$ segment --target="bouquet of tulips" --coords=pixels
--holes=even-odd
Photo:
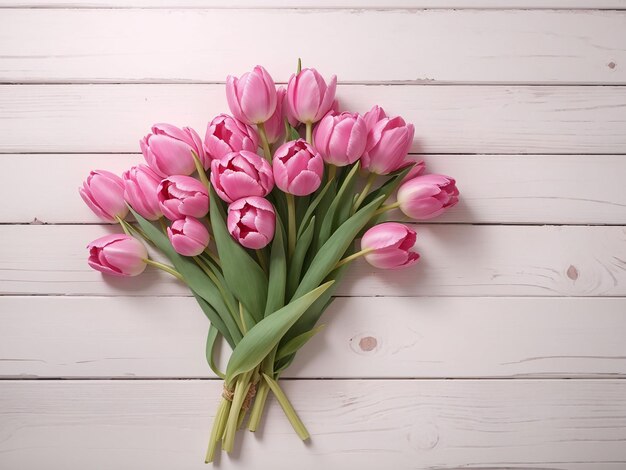
[[[90,267],[113,276],[137,276],[149,265],[164,270],[186,284],[210,321],[206,351],[209,366],[225,383],[210,438],[206,461],[212,461],[218,447],[231,452],[237,430],[245,424],[250,431],[257,430],[269,392],[275,396],[299,437],[304,440],[310,436],[280,386],[278,377],[292,362],[298,350],[321,329],[316,322],[333,299],[332,294],[348,263],[360,257],[379,269],[407,268],[420,258],[413,249],[417,232],[404,224],[381,221],[387,212],[398,208],[411,219],[428,219],[441,213],[459,201],[454,179],[424,172],[424,164],[408,158],[415,128],[400,117],[389,117],[378,105],[362,115],[337,110],[335,75],[327,83],[315,69],[300,69],[300,64],[285,88],[277,88],[268,72],[260,65],[239,78],[229,76],[226,83],[227,100],[232,115],[220,114],[208,124],[204,142],[193,129],[158,123],[140,143],[147,165],[139,164],[119,176],[103,170],[92,171],[79,191],[86,204],[103,220],[120,224],[126,234],[107,235],[88,244]],[[215,364],[213,347],[220,336],[233,348],[224,373]],[[169,259],[169,264],[151,259],[142,239]],[[130,210],[135,222],[125,220]],[[395,192],[395,202],[386,203]],[[354,244],[361,237],[360,250]]]

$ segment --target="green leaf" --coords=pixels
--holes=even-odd
[[[294,354],[303,346],[314,336],[322,330],[324,329],[325,325],[320,325],[316,327],[295,337],[289,341],[285,344],[279,347],[275,359],[278,360],[282,359],[290,355]]]
[[[353,243],[356,236],[372,217],[382,202],[386,199],[386,195],[381,196],[359,210],[338,228],[316,254],[293,297],[297,298],[309,291],[318,286],[335,267],[338,262]]]
[[[333,183],[332,181],[328,181],[324,187],[318,192],[313,200],[309,205],[305,213],[300,222],[300,227],[298,231],[297,238],[300,238],[304,229],[308,226],[308,222],[311,218],[320,202]]]
[[[266,274],[248,252],[233,239],[227,229],[223,209],[212,187],[210,193],[211,205],[210,216],[213,233],[222,266],[223,274],[229,288],[233,294],[246,308],[257,322],[263,318],[266,304],[268,289],[268,280]]]
[[[302,267],[313,237],[315,224],[315,215],[310,219],[306,228],[300,237],[298,238],[295,251],[291,259],[289,267],[289,275],[287,278],[287,285],[286,292],[287,298],[291,298],[296,290],[301,278]]]
[[[206,358],[209,365],[212,371],[220,378],[224,379],[225,377],[224,373],[221,372],[215,363],[213,357],[213,353],[215,344],[219,333],[216,327],[212,324],[210,324],[208,332],[206,346]]]
[[[320,296],[332,285],[332,281],[317,288],[295,300],[273,314],[266,317],[254,326],[244,337],[234,349],[228,364],[226,374],[226,381],[229,386],[238,375],[252,370],[270,353],[289,329]]]
[[[286,141],[292,141],[300,139],[300,135],[296,129],[289,124],[287,124],[288,134],[286,137]]]
[[[401,169],[388,175],[389,179],[380,187],[369,194],[364,200],[364,204],[367,204],[377,198],[382,194],[389,196],[399,187],[403,180],[413,167],[413,165],[409,166]]]
[[[168,257],[176,269],[183,277],[185,281],[195,294],[205,300],[210,306],[212,312],[216,312],[222,321],[216,322],[215,317],[211,318],[206,307],[200,302],[204,312],[220,331],[225,338],[230,339],[229,343],[236,344],[241,338],[241,334],[224,301],[218,289],[210,279],[195,263],[192,259],[181,256],[172,247],[167,236],[158,229],[150,222],[143,218],[131,208],[131,211],[137,220],[140,226],[155,246]]]
[[[287,274],[287,266],[284,242],[282,225],[280,217],[277,214],[276,221],[276,227],[274,239],[272,243],[269,265],[269,276],[267,300],[264,315],[266,317],[284,306]]]

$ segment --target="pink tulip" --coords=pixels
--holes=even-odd
[[[367,147],[362,159],[362,168],[376,174],[385,175],[398,170],[406,164],[405,160],[412,144],[414,133],[414,126],[405,122],[401,117],[388,118],[382,109],[376,106],[366,115],[365,119],[369,129],[368,134]]]
[[[287,91],[287,99],[290,110],[290,114],[299,121],[305,123],[313,123],[318,121],[330,110],[335,98],[336,86],[337,80],[335,75],[332,76],[329,84],[327,85],[322,76],[314,69],[306,68],[296,75],[292,75],[289,81]]]
[[[268,245],[274,236],[276,218],[274,209],[271,203],[262,197],[247,197],[234,201],[228,208],[227,227],[232,236],[236,240],[243,246],[250,249],[260,249]]]
[[[269,119],[275,111],[277,103],[275,84],[272,78],[266,70],[261,66],[257,66],[250,72],[246,73],[239,78],[228,75],[226,85],[226,94],[229,107],[233,115],[239,120],[247,124],[256,124],[263,123]]]
[[[180,175],[175,175],[161,181],[157,189],[157,194],[159,205],[164,215],[169,219],[174,221],[189,216],[200,218],[206,215],[209,209],[209,201],[207,189],[201,182],[192,177]]]
[[[320,185],[324,170],[324,163],[322,158],[315,148],[302,139],[297,139],[299,140],[287,142],[277,149],[273,158],[273,169],[275,184],[281,191],[298,196],[303,196],[308,195],[316,191]]]
[[[286,91],[284,88],[280,87],[277,91],[277,102],[276,109],[272,116],[264,123],[266,133],[269,144],[273,144],[283,139],[285,135],[284,112],[284,106]]]
[[[266,160],[255,153],[247,151],[231,152],[219,160],[213,160],[211,167],[211,182],[216,192],[221,199],[230,203],[241,198],[251,196],[266,196],[273,188],[274,182],[271,165]]]
[[[170,241],[175,251],[184,256],[196,256],[202,253],[208,245],[209,241],[209,233],[207,229],[198,219],[191,217],[187,217],[175,221],[167,229],[167,233]]]
[[[402,212],[409,217],[420,220],[429,219],[435,217],[454,205],[458,202],[459,191],[456,187],[454,179],[443,175],[435,174],[418,176],[402,184],[399,189],[397,195],[397,201]]]
[[[416,241],[416,232],[408,227],[399,223],[387,222],[375,226],[368,230],[363,236],[361,240],[361,249],[370,251],[364,255],[367,262],[375,267],[383,269],[398,269],[407,267],[415,263],[419,258],[419,254],[412,250]]]
[[[364,119],[360,115],[345,112],[338,115],[327,114],[316,127],[314,135],[314,142],[316,147],[326,162],[338,166],[345,166],[353,163],[360,158],[365,150],[367,141],[367,131]]]
[[[159,206],[157,195],[157,191],[161,178],[148,166],[140,164],[123,173],[122,177],[124,184],[124,197],[127,203],[138,213],[147,220],[157,220],[162,216],[162,212]]]
[[[90,172],[79,191],[83,200],[92,211],[99,217],[105,221],[110,222],[117,222],[117,217],[124,218],[128,212],[128,208],[124,199],[124,183],[120,177],[108,171],[102,170],[96,170]]]
[[[146,266],[146,261],[148,254],[145,246],[138,240],[130,236],[123,234],[112,234],[101,237],[87,245],[89,252],[88,264],[94,269],[103,273],[118,276],[136,276],[142,273]]]
[[[213,119],[208,125],[205,137],[204,146],[207,156],[211,159],[219,159],[229,153],[244,150],[256,152],[259,142],[257,133],[253,128],[225,114],[220,114]]]
[[[409,181],[409,180],[414,178],[417,176],[421,175],[425,170],[426,166],[424,160],[419,160],[421,161],[411,162],[407,162],[407,164],[412,164],[413,166],[409,172],[407,174],[403,180],[403,182]]]
[[[152,128],[152,134],[149,134],[140,141],[141,150],[147,163],[155,172],[164,177],[174,175],[190,175],[196,170],[191,151],[195,152],[206,170],[209,165],[209,160],[206,155],[200,137],[193,129],[186,127],[181,129],[169,124],[155,124]]]

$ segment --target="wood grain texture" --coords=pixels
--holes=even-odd
[[[581,83],[626,84],[626,16],[625,12],[533,10],[255,10],[176,10],[6,9],[0,17],[0,80],[11,83],[19,82],[224,81],[227,74],[240,74],[257,63],[268,64],[275,79],[283,82],[293,73],[297,57],[327,73],[336,73],[342,81],[373,82],[417,81],[491,83]],[[301,37],[302,31],[310,31],[307,40],[288,41],[284,38]]]
[[[284,376],[302,378],[365,378],[588,377],[618,377],[626,375],[626,299],[506,298],[431,297],[413,298],[384,297],[380,298],[337,298],[319,322],[328,326],[303,348]],[[193,298],[85,297],[0,297],[0,376],[4,378],[185,377],[215,377],[207,366],[204,351],[208,323]],[[222,366],[230,354],[228,346],[221,348]]]
[[[425,155],[412,158],[424,159],[430,172],[453,175],[457,180],[462,193],[462,202],[432,223],[522,223],[529,224],[546,223],[569,224],[626,224],[626,192],[623,188],[623,177],[626,173],[626,158],[621,155]],[[119,174],[133,165],[144,162],[141,154],[0,154],[0,167],[9,174],[29,174],[29,185],[20,178],[8,178],[0,187],[0,201],[18,200],[20,204],[6,204],[0,212],[0,223],[28,223],[34,220],[46,223],[98,223],[99,219],[91,212],[78,196],[77,189],[91,169],[107,169]],[[400,219],[401,214],[396,211],[389,216]],[[54,197],[40,196],[53,193]]]
[[[626,87],[445,86],[384,86],[342,85],[337,89],[341,109],[364,112],[379,102],[391,114],[400,114],[408,121],[415,124],[416,130],[412,151],[418,153],[523,153],[626,154]],[[65,152],[85,153],[138,152],[138,140],[148,132],[152,123],[164,121],[194,127],[203,135],[208,121],[215,115],[228,110],[223,85],[10,85],[0,86],[0,153]]]
[[[409,270],[389,271],[378,270],[359,260],[348,271],[338,290],[338,295],[359,296],[412,296],[416,295],[491,296],[626,296],[626,228],[618,226],[522,226],[454,225],[417,225],[418,239],[416,246],[422,257],[418,265]],[[129,294],[142,296],[165,295],[188,295],[188,289],[165,273],[149,270],[135,279],[103,277],[87,266],[85,246],[94,239],[120,227],[89,225],[79,226],[6,225],[0,227],[0,294],[124,295]]]
[[[299,443],[277,405],[271,401],[266,422],[258,434],[241,433],[234,457],[222,457],[218,468],[273,468],[278,470],[331,468],[336,469],[456,469],[460,468],[519,469],[622,469],[626,464],[626,380],[512,381],[362,381],[303,381],[283,381],[286,391],[313,436],[309,444]],[[74,468],[134,470],[139,467],[154,469],[206,469],[203,460],[208,432],[222,385],[219,381],[45,381],[0,381],[0,466],[7,468],[64,470]]]
[[[620,0],[395,0],[391,1],[379,0],[223,0],[134,0],[130,1],[116,0],[0,0],[0,8],[28,7],[33,8],[100,8],[104,7],[117,8],[197,8],[201,9],[210,8],[250,8],[261,9],[272,8],[283,9],[287,8],[326,9],[401,9],[414,8],[445,9],[449,8],[460,9],[616,9],[626,9],[626,0]]]

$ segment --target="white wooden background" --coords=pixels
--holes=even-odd
[[[304,349],[286,375],[284,386],[314,437],[308,445],[297,441],[274,401],[261,432],[244,436],[234,458],[221,457],[220,468],[275,469],[626,469],[626,83],[626,0],[296,0],[287,5],[281,0],[0,0],[0,467],[4,470],[199,469],[221,385],[211,374],[203,359],[207,321],[183,287],[154,271],[128,282],[103,278],[85,265],[85,244],[113,228],[100,224],[77,197],[77,186],[91,167],[122,170],[141,160],[136,143],[154,121],[194,126],[203,135],[207,119],[226,108],[223,83],[227,73],[241,73],[262,62],[280,82],[287,79],[299,56],[326,75],[338,74],[341,105],[363,111],[376,103],[416,124],[415,153],[423,153],[430,168],[457,176],[463,201],[445,217],[417,227],[422,261],[414,270],[380,273],[361,263],[355,266],[323,320],[329,326]]]

